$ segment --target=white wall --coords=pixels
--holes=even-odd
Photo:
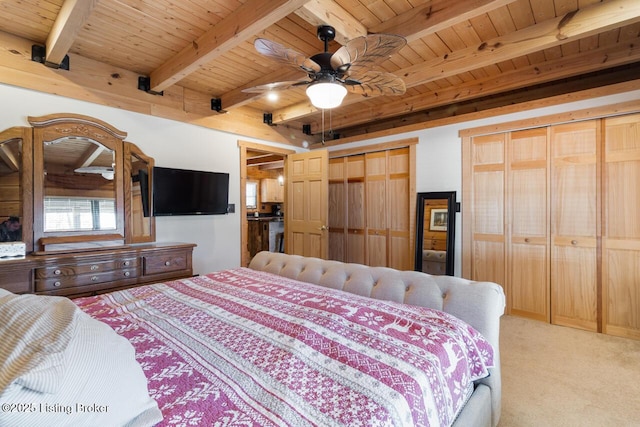
[[[199,244],[194,253],[194,272],[201,273],[238,266],[240,262],[240,227],[239,150],[236,145],[238,139],[268,143],[250,138],[243,137],[170,120],[162,119],[112,108],[0,84],[0,129],[16,126],[28,125],[25,117],[65,112],[83,114],[98,118],[128,133],[127,140],[136,144],[146,153],[155,159],[157,166],[161,166],[230,173],[230,203],[236,203],[236,213],[222,216],[182,217],[161,217],[156,219],[158,241],[176,241],[193,242]],[[344,149],[369,144],[377,144],[412,137],[418,137],[416,173],[416,192],[445,191],[457,191],[457,200],[461,202],[461,141],[457,133],[463,129],[511,121],[639,99],[639,90],[622,94],[478,120],[334,147],[329,149]],[[461,274],[461,214],[456,215],[456,276]]]
[[[155,159],[156,165],[160,166],[230,173],[229,203],[236,204],[236,213],[227,215],[160,217],[156,218],[157,241],[188,242],[197,243],[194,253],[194,272],[200,274],[220,269],[236,267],[240,264],[240,187],[238,136],[184,123],[144,115],[113,108],[0,84],[0,129],[16,126],[28,126],[27,116],[40,116],[55,113],[72,113],[88,115],[104,121],[119,129],[128,133],[126,140],[135,143],[147,154]],[[266,143],[255,139],[242,137],[243,140]]]

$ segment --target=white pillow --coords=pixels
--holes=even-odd
[[[135,359],[135,351],[131,344],[105,324],[90,317],[66,298],[60,297],[9,294],[2,292],[0,298],[0,372],[5,372],[4,366],[11,367],[0,380],[0,402],[5,405],[0,413],[0,425],[110,426],[152,426],[163,419],[155,401],[148,394],[147,381],[141,368]],[[27,357],[15,357],[19,349],[26,349]]]

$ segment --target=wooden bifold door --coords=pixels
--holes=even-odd
[[[616,117],[596,119],[463,138],[463,215],[464,255],[469,258],[463,264],[463,276],[471,279],[494,281],[504,286],[507,297],[507,312],[556,324],[640,339],[640,190],[640,113]]]

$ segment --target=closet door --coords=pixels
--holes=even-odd
[[[364,264],[366,259],[365,240],[365,155],[356,155],[348,157],[346,161],[347,174],[347,229],[346,240],[347,244],[346,259],[347,262]]]
[[[599,121],[594,120],[583,122],[552,126],[551,133],[552,168],[551,173],[551,284],[551,323],[597,331],[598,260],[597,253],[597,233],[600,220],[599,205],[597,160],[599,156]]]
[[[510,286],[508,295],[511,313],[548,322],[550,305],[549,298],[549,267],[548,184],[548,146],[547,141],[548,127],[511,132],[508,144],[508,204],[509,228],[507,249],[508,257],[508,282]]]
[[[489,281],[497,283],[503,286],[507,295],[511,292],[505,278],[505,155],[506,133],[473,137],[471,141],[470,153],[471,185],[471,239],[472,243],[471,252],[471,279],[478,281]],[[511,309],[508,304],[507,312]]]
[[[333,158],[329,160],[328,178],[329,182],[328,192],[329,214],[328,222],[329,228],[329,259],[345,262],[346,258],[346,202],[346,158]]]
[[[366,166],[365,165],[366,177],[366,198],[367,202],[366,217],[366,243],[367,247],[366,264],[370,266],[387,266],[387,230],[388,211],[387,200],[387,182],[388,178],[387,171],[387,152],[383,151],[365,154]]]
[[[389,217],[388,224],[389,255],[388,266],[400,270],[413,270],[413,260],[410,244],[411,236],[410,219],[415,209],[411,209],[409,196],[411,183],[410,178],[410,148],[401,148],[388,151],[388,196],[387,203],[389,207],[388,212]]]
[[[603,291],[603,332],[613,335],[640,339],[640,188],[640,114],[604,119],[604,143],[603,198],[602,263]]]

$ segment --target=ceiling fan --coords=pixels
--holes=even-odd
[[[108,180],[113,180],[115,171],[114,171],[113,167],[91,166],[83,167],[74,169],[74,173],[95,174],[99,174],[104,178]]]
[[[310,80],[275,82],[246,89],[242,92],[255,93],[264,93],[276,90],[284,90],[299,86],[307,86],[306,92],[315,107],[325,109],[338,107],[349,90],[366,96],[379,95],[400,95],[405,93],[406,88],[403,80],[390,73],[370,69],[378,62],[382,62],[406,45],[406,39],[400,36],[387,34],[374,34],[356,38],[348,42],[334,53],[328,52],[328,43],[335,38],[335,29],[328,25],[320,25],[317,30],[317,37],[324,42],[324,51],[309,57],[293,49],[287,48],[270,40],[259,38],[254,41],[255,49],[261,54],[284,64],[306,72]]]

